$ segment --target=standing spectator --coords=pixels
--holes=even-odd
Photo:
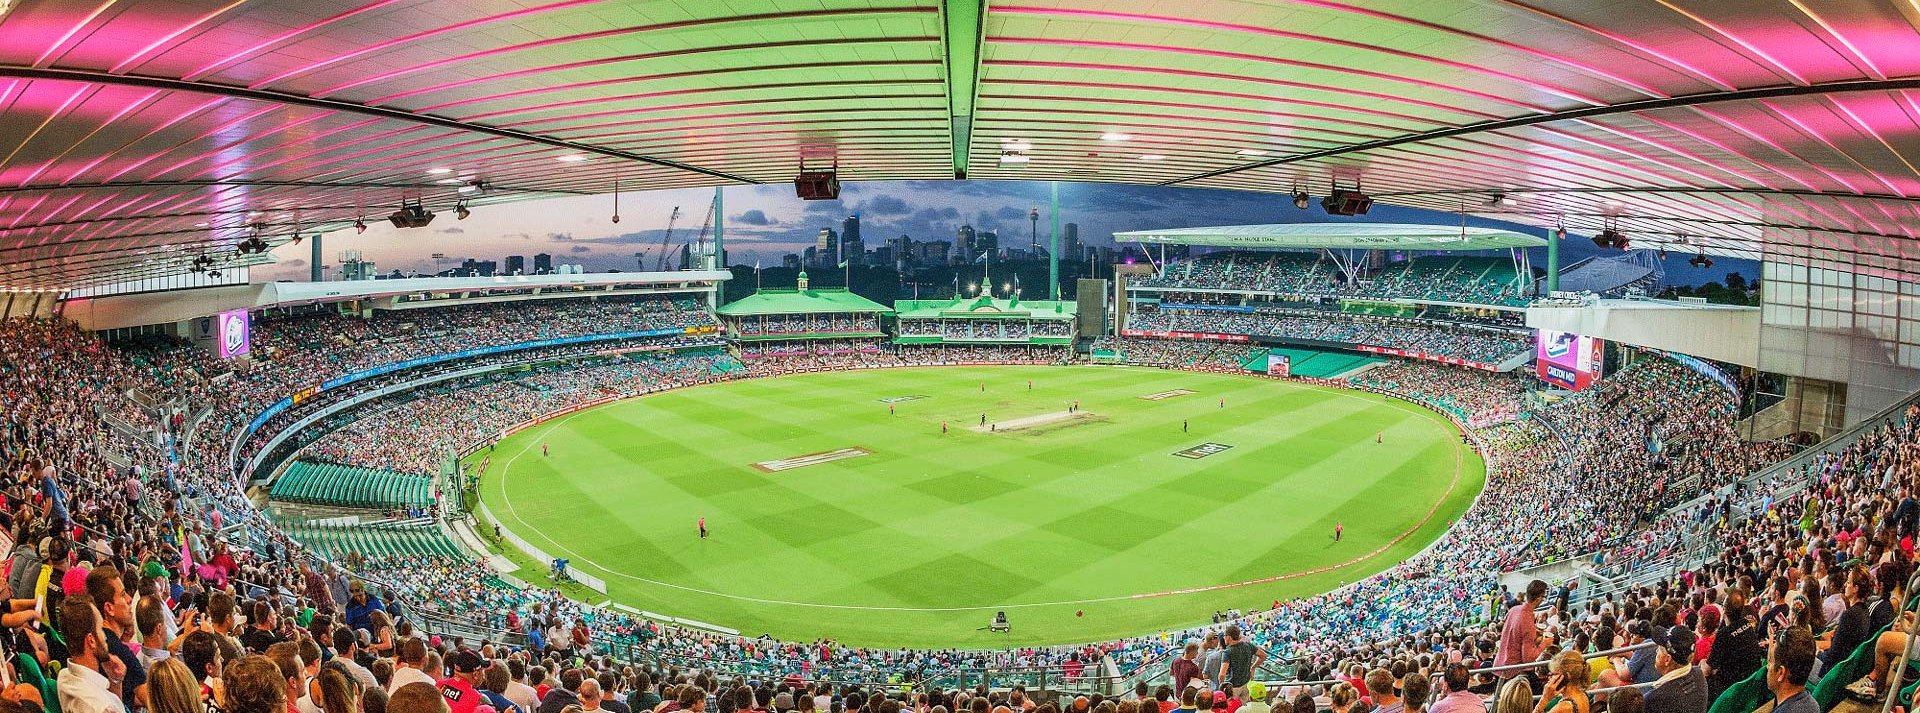
[[[1255,670],[1268,659],[1267,649],[1246,641],[1238,624],[1229,624],[1225,631],[1227,645],[1221,668],[1218,674],[1230,695],[1242,703],[1249,701],[1248,685]]]
[[[1707,661],[1708,691],[1709,698],[1716,698],[1729,687],[1749,676],[1763,664],[1763,653],[1760,647],[1755,617],[1747,605],[1747,593],[1735,587],[1726,593],[1724,610],[1725,619],[1714,641],[1712,652]]]
[[[1542,637],[1533,611],[1544,601],[1548,586],[1544,581],[1536,579],[1529,583],[1526,596],[1521,602],[1509,608],[1503,622],[1497,654],[1494,661],[1496,667],[1537,661],[1543,648]],[[1521,671],[1508,671],[1500,673],[1501,677],[1512,677]]]
[[[1200,675],[1199,665],[1197,660],[1200,650],[1200,644],[1193,642],[1188,642],[1183,648],[1182,655],[1171,664],[1171,672],[1174,682],[1174,688],[1179,691],[1185,691],[1189,686],[1190,682]]]

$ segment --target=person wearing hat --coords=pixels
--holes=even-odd
[[[451,676],[437,682],[436,686],[446,700],[451,713],[474,713],[476,708],[488,702],[478,691],[478,686],[484,684],[487,662],[471,650],[459,649],[448,656],[448,662],[453,672]]]
[[[349,585],[349,594],[346,612],[348,627],[355,629],[365,629],[370,631],[374,628],[369,618],[371,612],[387,610],[381,600],[365,590],[364,584],[358,580],[352,580]]]
[[[1664,713],[1705,713],[1708,708],[1707,683],[1703,672],[1692,664],[1696,636],[1692,630],[1683,625],[1675,625],[1655,633],[1655,666],[1660,674],[1653,687],[1644,694],[1646,710]]]

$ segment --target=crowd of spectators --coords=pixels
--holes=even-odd
[[[1108,658],[1122,670],[1181,653],[1184,642],[1218,632],[1212,625],[1090,645],[981,652],[858,649],[829,642],[779,642],[670,627],[566,601],[551,591],[512,589],[465,560],[371,562],[363,576],[389,578],[398,594],[374,617],[373,596],[337,567],[305,569],[300,544],[279,536],[245,501],[221,451],[237,433],[233,415],[126,405],[133,393],[164,405],[244,392],[266,374],[234,374],[186,348],[144,347],[122,353],[62,322],[16,320],[0,322],[0,451],[10,476],[3,522],[16,542],[35,542],[13,573],[51,567],[50,601],[8,614],[16,652],[42,667],[64,661],[59,697],[75,713],[106,709],[106,696],[169,713],[212,702],[224,713],[276,713],[297,705],[305,674],[322,679],[307,704],[337,713],[372,709],[341,686],[390,689],[395,713],[426,713],[506,674],[497,708],[579,702],[597,710],[610,692],[648,708],[655,699],[684,699],[693,711],[723,689],[752,711],[819,696],[872,710],[872,686],[791,689],[785,677],[898,682],[932,669],[984,664],[1062,665]],[[1900,645],[1871,635],[1884,602],[1898,602],[1920,516],[1913,493],[1920,455],[1912,416],[1755,493],[1730,481],[1782,455],[1778,447],[1743,443],[1732,429],[1733,395],[1683,364],[1649,357],[1558,403],[1526,413],[1511,385],[1434,365],[1394,366],[1369,384],[1460,412],[1486,457],[1488,486],[1478,502],[1429,549],[1383,572],[1321,596],[1254,604],[1232,622],[1250,643],[1305,660],[1307,675],[1342,673],[1376,663],[1410,672],[1447,679],[1449,663],[1488,661],[1509,648],[1498,627],[1510,598],[1488,591],[1491,573],[1572,554],[1645,545],[1637,536],[1664,507],[1700,491],[1717,495],[1689,513],[1727,545],[1713,562],[1674,579],[1597,603],[1592,615],[1556,604],[1544,619],[1546,640],[1516,647],[1526,660],[1569,646],[1596,652],[1642,628],[1685,626],[1719,635],[1704,658],[1717,691],[1759,664],[1757,633],[1833,622],[1825,668],[1832,669],[1854,644]],[[431,434],[431,419],[460,420],[441,404],[563,404],[628,384],[673,382],[679,370],[649,356],[481,384],[473,394],[427,393],[414,408],[387,407],[363,415]],[[422,636],[398,614],[431,592],[490,625],[525,631],[537,644],[520,650]],[[1061,349],[930,346],[900,348],[892,354],[904,365],[1061,359]],[[358,343],[319,338],[254,369],[309,366],[305,379],[359,367]],[[658,665],[635,668],[601,658],[616,639],[650,651]],[[351,425],[335,432],[346,458],[380,449]],[[139,638],[146,656],[114,657],[112,642]],[[459,439],[449,432],[414,442],[429,451]],[[226,536],[241,527],[261,537],[230,543]],[[186,668],[186,687],[147,685],[179,676]],[[15,601],[36,599],[8,577]],[[34,618],[65,637],[35,635]],[[1326,690],[1330,704],[1361,688]],[[1391,671],[1386,686],[1369,690],[1390,701]],[[1795,592],[1819,606],[1792,607]],[[127,462],[106,461],[102,442]]]
[[[1094,353],[1112,352],[1128,363],[1175,368],[1217,371],[1243,371],[1246,360],[1251,356],[1252,348],[1243,343],[1194,340],[1177,340],[1119,337],[1100,337],[1095,340],[1091,348]]]
[[[835,314],[759,315],[743,316],[728,324],[741,336],[841,334],[876,333],[880,331],[879,316],[874,314]]]
[[[447,382],[385,398],[342,412],[336,421],[319,425],[322,434],[307,444],[302,456],[312,460],[431,476],[438,474],[449,458],[464,448],[498,438],[509,427],[579,404],[704,381],[735,371],[738,364],[727,354],[709,350],[691,354],[639,354],[551,365],[537,371],[509,371]]]
[[[1186,290],[1218,290],[1240,293],[1251,291],[1311,297],[1410,298],[1442,302],[1519,306],[1527,304],[1528,280],[1518,275],[1509,259],[1450,255],[1416,257],[1364,272],[1353,280],[1329,257],[1315,253],[1219,251],[1167,264],[1158,274],[1134,280],[1137,287]]]
[[[1524,332],[1465,326],[1454,324],[1317,310],[1272,309],[1244,312],[1145,305],[1128,315],[1128,328],[1137,330],[1221,333],[1374,346],[1416,352],[1492,365],[1528,352],[1532,347],[1529,336]]]
[[[1007,340],[1011,341],[1024,340],[1034,337],[1064,338],[1072,336],[1072,321],[1062,320],[991,319],[933,319],[911,318],[898,321],[898,335],[905,337],[918,337],[937,336],[947,340],[960,341],[978,340],[985,341]]]

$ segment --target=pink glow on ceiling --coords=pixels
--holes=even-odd
[[[1397,84],[1404,84],[1445,93],[1469,96],[1493,103],[1524,109],[1530,112],[1542,114],[1553,113],[1551,108],[1475,90],[1469,90],[1437,82],[1347,67],[1243,53],[1188,47],[1112,41],[1033,38],[989,37],[988,44],[1008,44],[1073,47],[1088,47],[1199,56],[1287,66],[1369,78]],[[1428,103],[1433,107],[1455,112],[1492,118],[1500,116],[1436,103]],[[1343,91],[1336,87],[1327,85],[1328,91]]]
[[[234,0],[228,4],[217,8],[187,23],[181,25],[173,31],[162,35],[146,46],[123,59],[108,70],[111,74],[125,74],[133,67],[139,65],[150,55],[162,47],[172,43],[181,36],[212,21],[230,11],[248,2],[248,0]]]
[[[1721,91],[1731,91],[1737,88],[1734,84],[1717,76],[1619,33],[1610,32],[1524,3],[1507,0],[1502,6],[1525,11],[1564,26],[1575,28],[1602,38],[1611,43],[1627,47],[1645,55],[1682,70],[1687,74],[1710,84]]]
[[[184,74],[182,78],[191,81],[197,81],[218,70],[249,57],[257,55],[290,40],[365,13],[391,6],[408,0],[380,0],[312,23],[294,28]]]
[[[145,141],[175,126],[228,101],[227,99],[217,97],[210,99],[177,114],[172,118],[154,127],[142,135],[127,142],[113,151],[103,152],[100,158],[85,165],[68,175],[59,185],[65,186],[71,184],[81,176],[89,172],[107,159],[117,156],[119,152]]]
[[[105,0],[85,16],[70,26],[65,33],[52,43],[48,45],[31,65],[35,67],[47,67],[53,58],[63,51],[67,43],[72,40],[74,36],[90,25],[117,2],[117,0]]]
[[[701,18],[639,26],[618,28],[545,39],[483,50],[383,72],[324,89],[314,93],[314,97],[327,97],[349,89],[389,80],[405,75],[443,67],[467,64],[503,55],[530,50],[579,42],[586,42],[640,33],[675,30],[742,22],[791,22],[817,18],[852,17],[881,14],[923,14],[937,12],[937,8],[929,5],[920,7],[884,7],[821,9]]]
[[[1030,15],[1075,18],[1088,18],[1197,28],[1227,32],[1252,34],[1367,51],[1438,65],[1467,73],[1496,77],[1530,89],[1594,106],[1605,106],[1608,102],[1567,89],[1537,82],[1521,76],[1495,70],[1485,66],[1385,47],[1378,44],[1359,42],[1271,28],[1179,17],[1108,11],[1033,7],[1009,7],[995,5],[990,12],[999,15]]]
[[[555,3],[525,8],[511,12],[468,20],[414,33],[390,40],[365,46],[353,51],[316,61],[249,84],[249,89],[260,89],[291,78],[308,74],[331,65],[377,52],[419,42],[427,38],[461,31],[494,23],[534,16],[553,11],[596,4],[602,0],[564,0]]]

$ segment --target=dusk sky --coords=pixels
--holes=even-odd
[[[343,250],[359,250],[382,271],[436,272],[470,258],[501,261],[508,254],[552,253],[556,264],[581,264],[589,271],[637,269],[636,252],[647,251],[650,266],[673,206],[682,208],[673,243],[690,240],[698,233],[712,195],[712,189],[624,193],[619,201],[620,224],[611,223],[612,196],[564,197],[476,207],[468,220],[460,221],[445,210],[429,229],[402,231],[372,220],[364,236],[341,230],[324,236],[324,257],[333,266]],[[1030,208],[1041,208],[1040,240],[1047,237],[1048,183],[1020,181],[906,181],[845,184],[839,201],[800,201],[788,184],[726,188],[726,246],[733,264],[778,266],[782,255],[811,245],[822,227],[838,228],[849,214],[861,215],[863,241],[871,248],[905,233],[915,240],[952,240],[961,224],[1000,232],[1002,246],[1026,245]],[[1456,214],[1376,204],[1368,216],[1330,219],[1316,203],[1306,210],[1295,209],[1287,195],[1217,190],[1087,183],[1060,184],[1061,223],[1076,222],[1083,242],[1110,245],[1112,232],[1173,227],[1340,220],[1458,225]],[[309,247],[288,245],[273,251],[280,263],[253,269],[254,280],[307,279]],[[1754,275],[1751,262],[1728,259],[1705,271],[1686,266],[1684,256],[1668,257],[1669,283],[1694,284],[1720,279],[1731,269]],[[1563,246],[1563,264],[1598,253],[1589,241],[1569,239]],[[1507,228],[1541,236],[1540,228],[1471,218],[1469,225]],[[1532,257],[1536,265],[1545,265],[1544,250]]]

